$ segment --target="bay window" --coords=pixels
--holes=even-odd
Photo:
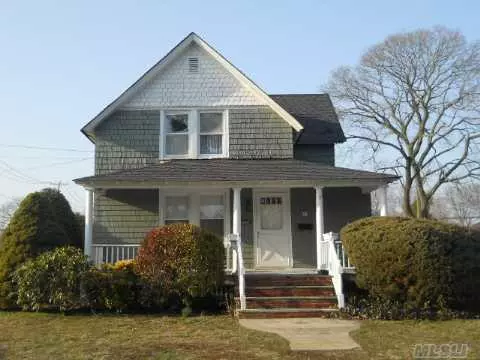
[[[225,110],[211,110],[167,111],[161,111],[161,121],[160,158],[166,158],[170,159],[179,158],[203,158],[228,157],[228,112]]]

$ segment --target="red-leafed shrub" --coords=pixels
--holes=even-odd
[[[222,240],[213,234],[194,225],[188,224],[172,224],[153,229],[146,237],[140,249],[135,262],[135,271],[147,282],[161,291],[163,297],[167,299],[176,298],[181,299],[186,306],[192,298],[204,297],[213,294],[223,286],[224,276],[224,248]]]

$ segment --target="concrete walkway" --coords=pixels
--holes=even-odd
[[[292,318],[290,319],[240,319],[240,324],[247,328],[260,331],[276,333],[289,341],[291,350],[311,351],[326,350],[348,350],[360,347],[349,335],[350,332],[360,327],[360,323],[356,321],[331,319],[313,318]]]

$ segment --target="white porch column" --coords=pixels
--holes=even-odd
[[[388,212],[387,199],[387,185],[384,185],[377,190],[378,192],[378,198],[379,204],[380,216],[387,216]]]
[[[317,262],[317,270],[322,270],[322,252],[321,241],[323,240],[324,228],[324,215],[323,192],[323,187],[319,186],[316,186],[315,189],[316,209],[315,218],[316,242]]]
[[[84,250],[84,254],[91,258],[92,254],[92,249],[93,227],[93,189],[86,189],[85,217],[85,227]]]
[[[233,188],[233,216],[232,220],[233,224],[232,233],[241,236],[241,188]]]

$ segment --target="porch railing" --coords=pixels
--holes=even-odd
[[[321,251],[321,260],[320,264],[322,270],[327,270],[332,279],[333,284],[337,298],[339,308],[343,308],[345,305],[343,290],[343,282],[342,275],[344,271],[342,265],[339,254],[336,249],[337,247],[336,242],[338,242],[338,234],[332,233],[328,233],[323,235],[323,239],[320,243]]]
[[[105,263],[114,263],[121,260],[130,260],[135,258],[138,253],[138,249],[141,244],[92,244],[92,260],[95,265],[99,265]]]
[[[351,263],[342,241],[339,238],[337,233],[336,238],[336,240],[334,241],[336,253],[338,254],[342,267],[344,272],[355,272],[355,268]]]
[[[227,238],[233,251],[232,252],[232,273],[236,273],[238,277],[238,284],[240,304],[240,310],[246,310],[245,280],[245,269],[244,265],[242,244],[241,237],[237,234],[229,234]],[[228,262],[228,255],[227,260]]]

